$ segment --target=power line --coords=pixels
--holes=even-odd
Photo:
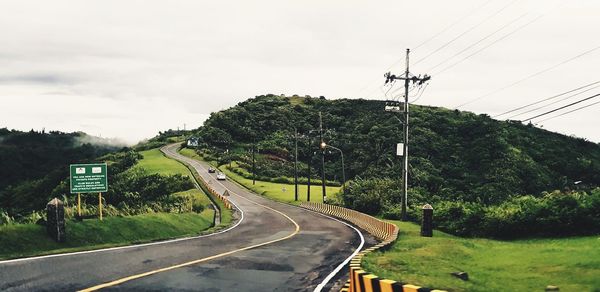
[[[529,13],[525,13],[520,16],[514,19],[488,35],[476,42],[472,44],[448,58],[434,66],[428,70],[432,70],[436,68],[457,56],[470,49],[491,37],[497,33],[521,19],[527,15]]]
[[[430,41],[435,38],[447,31],[454,26],[470,16],[476,11],[480,9],[490,3],[493,0],[488,0],[483,4],[471,10],[466,14],[462,17],[458,19],[454,22],[439,32],[422,42],[415,47],[414,46],[413,50],[417,49]],[[401,59],[396,62],[399,62],[403,60],[404,59]]]
[[[534,77],[549,71],[569,62],[579,58],[592,52],[600,48],[600,45],[593,48],[580,54],[563,61],[532,74],[525,77],[510,84],[471,100],[455,107],[457,109],[466,105],[470,104],[487,97],[507,89]]]
[[[418,92],[415,99],[410,102],[410,103],[414,103],[419,100],[422,96],[425,90],[429,84],[430,83],[426,83],[424,87],[421,88],[423,89],[419,89],[420,91],[420,93]]]
[[[437,37],[464,20],[469,17],[475,12],[482,8],[493,1],[489,0],[483,4],[471,10],[466,14],[439,32],[417,45],[414,49],[416,49],[420,47]],[[374,84],[380,80],[378,79],[371,82],[364,86],[352,95],[357,95]],[[389,71],[395,66],[404,60],[404,56],[391,64],[385,71]],[[370,91],[368,95],[372,94],[374,90]]]
[[[596,84],[600,83],[600,81],[596,81],[591,83],[559,94],[546,98],[540,100],[520,107],[516,108],[510,110],[494,116],[492,117],[494,118],[520,110],[528,107],[534,105],[541,103],[545,101],[549,100],[565,95]]]
[[[518,113],[510,116],[506,119],[511,119],[514,117],[522,115],[539,110],[540,109],[544,108],[549,106],[579,95],[597,88],[600,87],[600,86],[595,86],[589,89],[573,94],[558,100],[552,102],[545,105],[534,108],[521,113]]]
[[[540,15],[532,20],[520,26],[508,33],[492,42],[476,51],[460,60],[452,64],[437,72],[436,74],[440,74],[463,62],[468,59],[488,48],[497,43],[507,38],[508,37],[524,28],[533,23],[542,17],[544,15]]]
[[[436,49],[427,55],[416,61],[413,65],[415,65],[426,59],[449,45],[463,36],[467,34],[477,28],[497,15],[516,2],[517,2],[517,0],[513,0],[513,1],[506,5],[501,8],[494,13],[492,15],[485,18],[480,22],[473,26],[468,29],[452,39]]]
[[[596,102],[592,103],[575,109],[561,114],[544,119],[536,122],[536,124],[539,123],[556,118],[574,112],[590,107],[597,104],[600,104],[600,100]]]
[[[565,108],[569,107],[587,100],[593,99],[594,98],[600,96],[600,94],[596,94],[594,95],[577,101],[560,107],[546,112],[527,119],[521,120],[521,122],[529,121],[530,120],[549,114]]]
[[[553,10],[560,6],[560,1],[558,4],[552,7],[537,17],[508,33],[492,42],[471,54],[456,62],[450,65],[439,71],[435,72],[435,74],[440,74],[463,62],[468,59],[488,48],[512,35],[521,30],[537,21]]]

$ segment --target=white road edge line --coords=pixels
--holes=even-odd
[[[111,251],[119,250],[142,247],[165,244],[196,239],[208,237],[224,233],[229,231],[237,227],[244,219],[244,213],[242,209],[236,204],[230,200],[230,201],[241,214],[240,220],[230,227],[224,230],[218,232],[192,237],[187,237],[163,241],[153,242],[149,243],[116,247],[77,252],[67,253],[54,254],[48,255],[22,258],[7,260],[0,261],[0,264],[5,264],[26,261],[36,260],[57,257],[71,256]],[[220,184],[226,189],[227,189],[224,185]],[[199,165],[203,168],[201,164]]]
[[[338,274],[342,268],[347,265],[352,258],[358,254],[363,247],[365,242],[364,236],[362,234],[357,228],[350,224],[338,219],[318,212],[297,206],[276,201],[267,199],[268,200],[275,203],[287,206],[291,206],[311,212],[315,213],[322,216],[341,223],[353,229],[359,235],[361,242],[356,250],[345,260],[339,265],[319,284],[316,287],[313,291],[316,292],[321,292],[322,290],[334,276]],[[216,182],[222,186],[223,188],[228,189],[224,184],[217,180]],[[242,196],[230,190],[232,194],[247,199]],[[194,160],[190,159],[192,161],[204,168],[199,162]],[[231,180],[228,182],[232,183],[237,184],[237,182]],[[178,154],[185,158],[188,158],[180,154]],[[240,187],[245,188],[244,185]]]
[[[339,265],[319,284],[316,287],[313,291],[316,292],[321,292],[322,290],[334,276],[338,274],[342,268],[347,265],[352,258],[358,254],[363,247],[365,242],[364,236],[362,234],[359,229],[350,224],[338,219],[328,215],[323,214],[319,212],[297,206],[280,202],[274,200],[266,199],[274,203],[286,206],[290,206],[311,212],[330,219],[341,223],[353,229],[360,236],[361,242],[355,251],[345,260]],[[221,186],[228,190],[220,181],[217,181]],[[231,193],[243,198],[243,196],[237,194],[232,191]],[[238,184],[238,183],[230,179],[230,183]],[[240,187],[245,188],[244,185]]]
[[[324,288],[333,277],[339,273],[341,269],[345,267],[353,257],[357,255],[364,246],[365,240],[361,232],[357,228],[350,224],[336,218],[317,212],[312,210],[306,209],[307,210],[328,218],[339,222],[355,230],[358,235],[360,236],[361,242],[357,249],[344,261],[339,265],[319,284],[316,287],[313,291],[316,292],[321,292],[323,288]]]

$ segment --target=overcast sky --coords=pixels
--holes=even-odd
[[[328,98],[354,98],[387,99],[381,89],[384,74],[393,63],[392,72],[403,73],[405,48],[415,48],[411,54],[411,71],[415,74],[432,74],[433,78],[417,103],[451,108],[479,98],[459,109],[492,115],[600,80],[600,40],[600,1],[519,0],[463,1],[103,1],[0,1],[0,127],[73,131],[78,130],[105,137],[118,137],[132,143],[169,128],[197,128],[210,113],[235,105],[248,98],[267,93],[324,96]],[[600,108],[600,104],[541,123],[543,128],[600,142]],[[600,92],[600,87],[563,101],[515,118],[527,118]],[[598,98],[577,104],[572,109],[596,102]]]

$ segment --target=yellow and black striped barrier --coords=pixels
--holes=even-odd
[[[224,206],[228,209],[232,209],[232,205],[229,201],[225,196],[225,195],[219,193],[209,186],[206,183],[202,178],[201,180],[202,182],[206,188],[212,195],[216,197],[223,202]]]
[[[353,210],[337,206],[320,203],[304,202],[299,206],[318,212],[345,220],[363,229],[381,241],[380,243],[364,250],[351,259],[349,266],[349,279],[345,285],[340,291],[359,292],[447,292],[443,290],[436,290],[387,279],[381,279],[377,276],[367,272],[361,266],[363,256],[368,253],[388,246],[397,239],[399,230],[397,226],[391,223],[383,221],[372,216]]]

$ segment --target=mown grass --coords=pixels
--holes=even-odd
[[[194,205],[201,205],[206,207],[211,205],[211,201],[203,191],[199,189],[196,188],[185,191],[177,192],[178,193],[173,193],[172,196],[179,197],[191,197]]]
[[[199,160],[203,160],[201,156],[197,154],[195,150],[188,148],[183,148],[178,152],[183,155],[193,159]]]
[[[180,174],[188,176],[192,179],[194,179],[193,173],[195,172],[195,169],[187,167],[186,165],[176,160],[167,157],[158,149],[152,149],[140,152],[143,157],[134,167],[142,168],[148,174],[154,174],[169,175]],[[201,189],[194,188],[186,191],[173,194],[173,195],[178,196],[192,195],[195,201],[201,201],[205,207],[211,205],[211,201],[205,191]],[[222,226],[227,225],[231,222],[232,216],[231,211],[227,212],[222,212],[221,224]],[[221,210],[225,210],[224,205],[217,200],[215,200]],[[196,153],[192,150],[194,154]]]
[[[155,213],[123,217],[107,217],[102,221],[95,219],[80,221],[68,220],[66,224],[67,238],[65,243],[57,243],[48,237],[44,226],[33,224],[22,224],[8,225],[0,227],[0,259],[4,259],[86,250],[117,246],[196,235],[212,226],[213,210],[206,209],[201,213]]]
[[[158,149],[152,149],[148,150],[139,152],[143,157],[133,168],[140,168],[144,169],[147,174],[151,174],[172,175],[179,174],[191,177],[189,170],[182,164],[174,160],[168,158]]]
[[[289,203],[298,203],[307,201],[307,185],[298,184],[298,201],[295,201],[295,189],[293,184],[278,183],[261,181],[256,180],[254,185],[251,179],[245,178],[229,170],[225,167],[220,167],[220,170],[233,180],[256,193],[277,201]],[[318,185],[311,185],[310,201],[322,203],[323,199],[322,187],[319,183]],[[327,196],[332,196],[340,191],[340,187],[326,186],[326,192]]]
[[[297,203],[307,201],[307,185],[298,185],[298,202],[294,201],[295,192],[293,184],[288,184],[268,182],[256,180],[256,184],[252,185],[252,180],[243,177],[229,170],[224,166],[218,168],[231,179],[258,194],[263,195],[271,199],[288,203]],[[318,185],[311,185],[311,202],[323,202],[322,187],[319,183]],[[194,159],[202,160],[202,158],[191,149],[184,148],[180,152],[181,154]],[[332,196],[340,191],[340,187],[326,186],[326,190],[327,196]],[[231,166],[236,167],[235,161]]]
[[[432,288],[445,289],[452,291],[542,291],[548,285],[559,286],[560,291],[600,291],[600,236],[594,236],[553,239],[538,239],[507,241],[462,238],[436,231],[432,238],[420,237],[420,226],[411,223],[393,221],[401,230],[398,240],[388,251],[371,253],[365,258],[364,265],[366,270],[381,277]],[[463,281],[449,274],[458,271],[463,271],[469,273],[469,281]]]

